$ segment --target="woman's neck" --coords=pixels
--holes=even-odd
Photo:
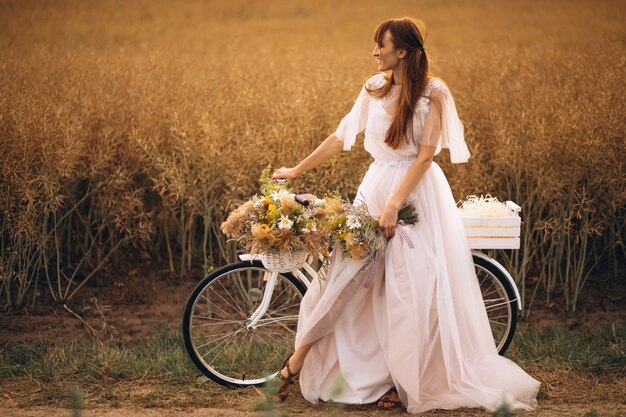
[[[402,76],[400,72],[400,71],[393,70],[393,77],[394,85],[401,86],[403,82]]]

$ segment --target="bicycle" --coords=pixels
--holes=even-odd
[[[258,255],[240,254],[240,261],[229,264],[213,271],[197,284],[186,304],[183,316],[183,337],[186,350],[195,366],[206,376],[215,382],[227,387],[260,386],[277,376],[283,359],[293,350],[300,302],[306,291],[317,279],[325,279],[330,257],[309,257],[303,267],[284,273],[273,272],[264,267]],[[509,272],[499,262],[477,249],[519,249],[520,206],[508,200],[506,204],[516,216],[507,221],[488,219],[463,219],[485,306],[498,352],[503,355],[511,343],[516,327],[518,311],[522,310],[519,291]]]

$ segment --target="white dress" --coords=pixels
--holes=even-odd
[[[362,287],[367,275],[365,261],[356,262],[348,258],[342,260],[339,248],[335,245],[326,281],[313,281],[301,303],[295,346],[314,343],[305,359],[299,380],[303,397],[314,404],[320,400],[356,404],[375,403],[392,385],[397,388],[402,403],[411,414],[437,408],[480,407],[493,411],[502,400],[507,400],[513,407],[530,410],[537,406],[536,397],[540,384],[512,361],[497,353],[459,212],[444,173],[434,161],[407,199],[415,205],[419,216],[418,224],[403,226],[413,244],[412,249],[398,232],[389,240],[383,260],[384,271],[369,288]],[[463,136],[463,126],[458,117],[453,99],[447,87],[438,79],[430,78],[422,98],[417,102],[413,129],[417,144],[404,142],[396,151],[384,144],[385,134],[392,120],[400,88],[394,85],[384,99],[375,99],[362,89],[350,113],[344,117],[335,133],[344,143],[344,150],[350,149],[358,133],[365,130],[364,147],[374,158],[358,189],[355,205],[365,201],[371,215],[378,217],[416,157],[420,143],[450,149],[452,162],[467,162],[469,155]],[[370,88],[386,83],[383,73],[372,76],[366,83]]]

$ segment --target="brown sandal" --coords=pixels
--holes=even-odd
[[[393,387],[392,387],[384,394],[380,398],[377,402],[377,407],[382,408],[386,408],[384,409],[391,408],[399,407],[403,404],[398,400],[392,400],[391,397],[394,392],[397,396],[397,390]]]
[[[300,373],[300,371],[296,372],[295,374],[291,372],[289,365],[289,359],[291,358],[291,354],[285,361],[279,372],[279,376],[282,384],[278,387],[277,394],[279,394],[273,398],[276,400],[284,401],[287,397],[289,393],[291,387],[295,381],[295,379]],[[283,376],[282,371],[286,366],[288,375],[287,377]]]

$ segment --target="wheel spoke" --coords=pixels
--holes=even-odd
[[[290,287],[285,287],[282,292],[277,295],[268,306],[268,310],[276,300],[280,299],[280,296],[286,292],[289,288]]]
[[[221,286],[224,291],[224,293],[228,295],[228,296],[238,308],[242,315],[245,316],[245,312],[244,314],[245,309],[237,303],[237,302],[233,297],[233,291],[230,291],[225,288],[223,283],[219,280],[218,279],[218,284]],[[234,278],[230,280],[232,281]]]
[[[212,319],[201,316],[194,315],[193,318],[198,318],[206,320],[210,320],[219,321],[216,323],[207,323],[195,325],[193,325],[194,328],[199,327],[211,326],[228,324],[233,323],[241,323],[241,320],[238,321],[234,320],[230,320]]]
[[[231,307],[242,315],[242,317],[246,317],[246,315],[244,311],[240,309],[239,309],[232,305],[218,292],[214,289],[213,292],[215,294],[223,301],[229,306]],[[224,288],[225,292],[224,290],[225,293],[230,293],[230,291],[228,291]],[[222,285],[218,280],[218,282],[223,288],[223,283]]]
[[[219,354],[223,352],[228,346],[228,342],[230,342],[236,335],[236,333],[235,333],[231,335],[230,339],[227,339],[227,341],[224,345],[222,349],[214,355],[214,359],[212,360],[217,360],[215,359],[219,358]],[[212,362],[208,364],[210,365],[214,362]],[[216,347],[213,349],[212,349],[213,351]],[[207,354],[209,353],[211,352],[207,352]],[[240,343],[239,345],[241,345]]]
[[[236,319],[227,313],[218,305],[212,302],[203,294],[200,295],[212,306],[214,306],[219,309],[220,309],[221,312],[230,319],[234,321],[238,321]]]
[[[222,344],[228,337],[231,337],[237,334],[240,330],[236,330],[238,331],[234,332],[222,334],[222,336],[218,338],[205,343],[201,345],[197,346],[197,349],[210,345],[210,344],[219,341],[217,340],[221,340],[223,341],[218,344],[218,346]]]
[[[488,300],[491,302],[495,301],[492,305],[491,303],[487,305],[487,302],[485,302],[486,307],[487,311],[489,311],[502,306],[508,305],[510,302],[509,300],[502,297],[494,300]]]
[[[286,304],[296,298],[297,294],[293,294],[291,298],[285,301],[278,309],[272,311],[275,313],[281,312],[290,309],[290,308],[294,308],[299,309],[299,299],[296,304],[284,306]]]

